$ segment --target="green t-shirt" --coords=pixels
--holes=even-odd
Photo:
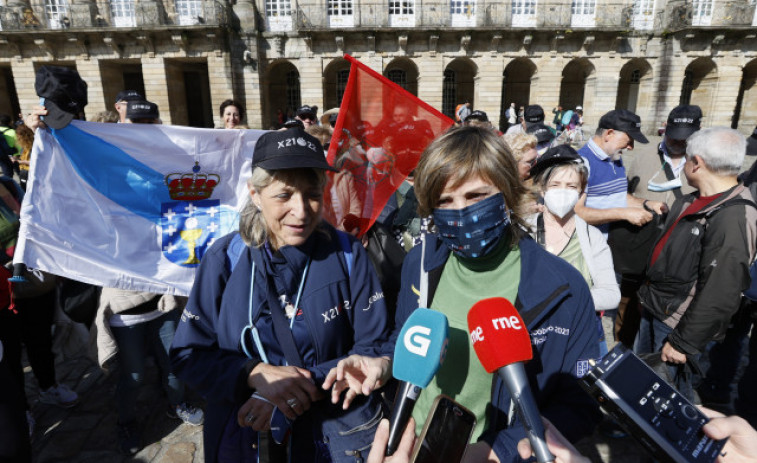
[[[445,314],[449,322],[449,344],[445,360],[428,387],[421,393],[413,412],[417,427],[416,431],[420,434],[434,400],[440,394],[445,394],[473,412],[478,421],[472,437],[472,442],[476,441],[488,425],[488,411],[491,397],[492,375],[486,372],[479,361],[469,339],[467,315],[471,307],[480,300],[491,297],[503,297],[515,302],[520,276],[520,251],[518,247],[510,248],[509,240],[503,239],[489,255],[480,258],[470,259],[461,258],[451,253],[444,267],[431,307]]]
[[[579,271],[584,278],[588,286],[592,288],[592,280],[587,263],[582,251],[578,237],[575,231],[574,232],[565,248],[560,252],[559,256],[570,264]]]

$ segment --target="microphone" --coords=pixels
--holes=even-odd
[[[412,313],[403,326],[395,346],[393,366],[393,376],[400,381],[395,399],[390,422],[390,430],[386,453],[387,457],[393,455],[399,445],[403,433],[407,425],[417,399],[422,389],[427,387],[441,365],[445,357],[448,343],[448,322],[446,316],[440,312],[424,308],[418,308]]]
[[[529,332],[514,306],[506,298],[487,298],[476,303],[468,313],[468,325],[472,344],[480,361],[487,372],[492,373],[496,370],[510,393],[517,413],[520,417],[537,460],[540,463],[554,462],[555,458],[546,446],[544,426],[527,379],[523,362],[531,360],[533,356]]]

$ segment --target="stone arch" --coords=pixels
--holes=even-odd
[[[336,58],[329,63],[325,68],[323,74],[323,91],[324,111],[340,106],[350,69],[350,62],[343,58]]]
[[[653,72],[650,64],[644,58],[635,58],[627,62],[621,69],[619,75],[619,83],[616,98],[615,109],[626,109],[640,115],[645,114],[651,109],[652,83]]]
[[[718,78],[717,66],[712,59],[704,57],[700,57],[691,62],[686,68],[681,89],[681,94],[679,104],[688,104],[700,106],[707,122],[708,116],[712,114],[714,107],[714,99],[717,88]]]
[[[455,107],[459,104],[469,100],[475,108],[475,80],[478,73],[478,68],[474,62],[467,58],[456,58],[445,66],[444,75],[444,81],[442,95],[442,112],[446,115],[454,119]]]
[[[302,103],[301,98],[300,75],[296,66],[288,60],[278,60],[269,64],[265,79],[266,85],[266,93],[268,96],[268,106],[265,113],[266,115],[263,124],[264,127],[275,126],[277,121],[277,110],[281,109],[284,114],[285,118],[294,117],[297,109]]]
[[[733,128],[741,128],[743,133],[750,133],[757,125],[757,58],[745,64],[742,72],[742,76],[733,124]]]
[[[595,67],[588,58],[578,58],[570,61],[563,69],[561,83],[559,104],[566,109],[573,109],[578,106],[583,106],[585,112],[591,114],[591,109],[594,103],[594,96],[596,92],[596,71]]]
[[[499,126],[503,127],[506,121],[505,112],[511,103],[515,102],[515,107],[526,106],[530,103],[531,84],[533,78],[537,71],[536,65],[529,58],[517,58],[508,63],[503,72],[502,83],[502,99],[500,107],[500,122]]]
[[[390,62],[385,66],[383,75],[393,82],[399,85],[410,93],[416,96],[418,95],[418,81],[419,73],[418,68],[414,62],[408,58],[396,58]]]

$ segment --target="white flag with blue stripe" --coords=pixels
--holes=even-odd
[[[22,206],[20,235],[14,261],[58,275],[107,287],[183,295],[189,294],[199,261],[215,239],[237,229],[239,214],[249,195],[246,182],[250,175],[254,144],[265,131],[200,129],[175,126],[95,123],[74,121],[64,129],[38,129],[33,150],[28,190]]]

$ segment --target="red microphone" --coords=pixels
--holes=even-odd
[[[554,462],[555,458],[547,448],[543,423],[530,388],[523,363],[533,358],[530,336],[527,327],[511,302],[504,298],[489,298],[477,302],[468,313],[468,324],[472,344],[480,361],[488,373],[496,371],[509,391],[517,412],[525,429],[538,463]]]

